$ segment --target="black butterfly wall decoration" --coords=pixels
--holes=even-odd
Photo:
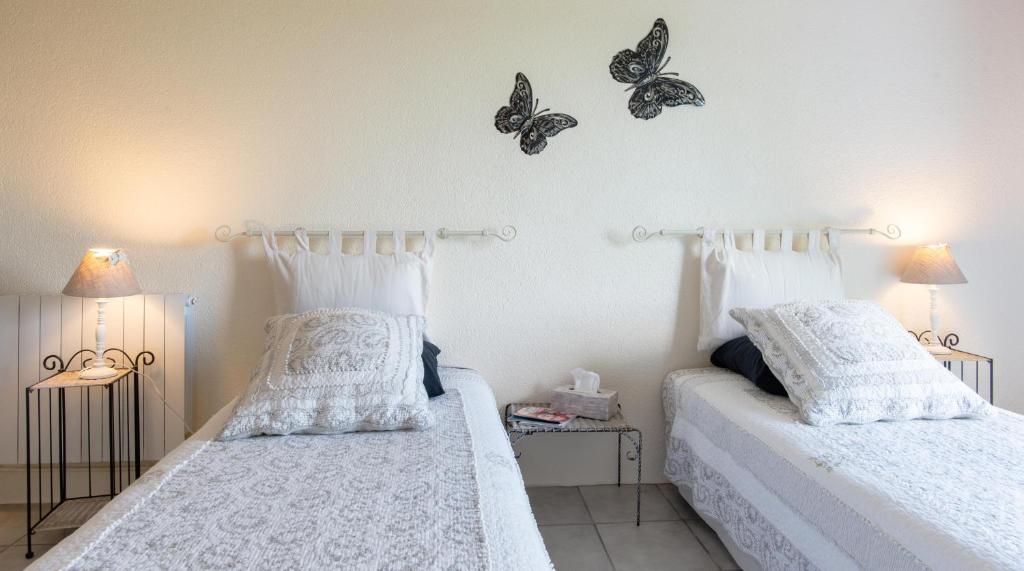
[[[517,73],[515,86],[509,101],[509,105],[500,108],[495,117],[495,126],[500,133],[516,133],[515,137],[520,137],[520,147],[526,155],[538,154],[547,147],[547,137],[552,137],[566,129],[575,127],[578,123],[576,119],[566,114],[554,113],[542,115],[550,109],[537,110],[540,100],[534,100],[530,83],[524,74]]]
[[[662,105],[672,107],[685,104],[703,106],[705,102],[703,95],[695,86],[685,81],[667,76],[678,76],[677,73],[663,72],[671,57],[662,62],[668,46],[669,34],[665,21],[659,17],[655,22],[649,34],[638,43],[636,51],[628,49],[621,51],[614,56],[609,66],[610,73],[616,81],[633,84],[625,91],[635,90],[628,103],[628,108],[634,117],[647,120],[658,116],[662,111]]]

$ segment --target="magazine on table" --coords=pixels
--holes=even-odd
[[[515,411],[511,419],[520,423],[540,426],[553,427],[560,427],[567,424],[578,416],[575,414],[563,413],[549,408],[541,407],[522,407]]]

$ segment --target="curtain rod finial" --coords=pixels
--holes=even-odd
[[[232,228],[228,225],[222,225],[217,227],[214,233],[215,238],[219,241],[224,242],[228,242],[234,239],[236,236],[232,234]]]

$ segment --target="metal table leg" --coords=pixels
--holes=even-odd
[[[139,478],[141,474],[141,446],[140,409],[139,380],[139,373],[136,369],[133,374],[133,384],[134,392],[133,396],[134,422],[134,430],[135,438],[134,445],[135,467],[135,479]]]
[[[620,431],[617,435],[618,444],[617,445],[617,486],[621,487],[621,481],[622,459],[622,434]]]
[[[637,430],[637,441],[636,445],[637,457],[636,499],[636,525],[640,526],[640,509],[642,477],[642,433]]]
[[[635,490],[636,494],[636,525],[640,526],[640,513],[642,470],[642,433],[638,430],[634,429],[628,432],[620,433],[620,438],[624,434],[633,446],[632,456],[627,452],[627,458],[637,463]],[[636,437],[634,439],[634,432]]]
[[[31,484],[31,434],[30,411],[30,400],[31,390],[26,388],[25,397],[25,432],[26,466],[26,518],[28,531],[26,537],[27,545],[25,559],[30,559],[34,557],[32,549],[32,518],[31,514],[32,510],[31,493],[32,489]]]
[[[108,455],[109,467],[110,489],[110,494],[111,500],[115,495],[115,484],[116,480],[115,461],[114,422],[114,399],[113,388],[110,384],[106,386],[108,401]]]

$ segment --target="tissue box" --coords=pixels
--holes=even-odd
[[[572,385],[558,387],[553,391],[551,408],[560,412],[571,413],[583,417],[601,420],[607,420],[618,413],[618,402],[617,391],[602,389],[597,392],[576,391]]]

